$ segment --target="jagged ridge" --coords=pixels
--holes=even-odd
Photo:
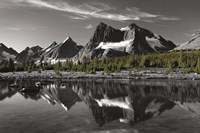
[[[160,52],[165,52],[170,50],[176,47],[176,45],[170,41],[165,40],[162,36],[155,34],[154,33],[150,31],[140,27],[135,24],[132,24],[124,28],[118,29],[116,29],[101,22],[97,27],[93,35],[90,40],[87,44],[73,59],[74,62],[77,62],[79,60],[81,61],[85,56],[91,59],[96,58],[108,57],[112,57],[116,55],[121,56],[138,53]],[[116,54],[112,54],[111,52],[112,51]]]
[[[15,59],[16,61],[21,63],[25,62],[34,61],[40,57],[41,52],[42,48],[39,46],[35,46],[30,48],[28,47],[17,55]]]

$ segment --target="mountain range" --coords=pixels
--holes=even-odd
[[[184,43],[177,46],[171,41],[167,40],[160,35],[156,34],[151,31],[144,28],[140,27],[134,23],[125,27],[120,29],[116,29],[102,22],[96,27],[94,33],[88,42],[85,46],[79,45],[70,37],[67,37],[64,41],[60,43],[55,42],[44,48],[39,47],[41,46],[36,46],[29,48],[30,47],[25,48],[22,52],[18,53],[12,48],[7,48],[4,44],[0,43],[0,61],[5,60],[11,58],[17,62],[22,63],[30,61],[33,61],[37,63],[49,63],[54,64],[57,62],[63,62],[67,59],[71,60],[75,63],[79,61],[82,61],[84,57],[91,59],[100,59],[106,57],[114,57],[131,55],[141,53],[145,53],[143,54],[154,52],[167,52],[172,50],[191,49],[200,49],[200,32],[195,33],[190,41]]]
[[[67,60],[65,59],[69,59],[76,55],[79,51],[79,50],[83,48],[83,46],[78,45],[69,37],[67,37],[62,43],[58,44],[55,42],[54,42],[45,48],[42,48],[38,46],[32,47],[30,48],[28,47],[17,55],[15,59],[16,59],[16,61],[21,63],[26,62],[32,60],[33,60],[37,63],[49,63],[54,64],[57,62],[63,62]]]
[[[166,52],[176,47],[176,46],[173,42],[165,40],[162,36],[156,34],[146,29],[140,27],[135,24],[132,24],[124,28],[118,29],[116,29],[101,22],[97,27],[93,35],[90,40],[86,45],[73,59],[74,62],[81,60],[85,57],[87,57],[91,59],[98,58],[106,57],[121,56],[139,53],[160,52]]]

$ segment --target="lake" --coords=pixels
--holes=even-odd
[[[129,133],[200,133],[200,81],[178,80],[117,80],[99,79],[95,80],[89,79],[64,80],[60,79],[54,80],[48,80],[42,79],[38,80],[32,79],[20,79],[16,80],[0,80],[0,133],[77,133]]]

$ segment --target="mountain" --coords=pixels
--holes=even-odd
[[[200,31],[198,31],[198,32],[193,34],[191,40],[187,42],[180,45],[173,50],[179,50],[194,49],[200,49]]]
[[[135,24],[132,24],[124,28],[118,29],[116,29],[101,22],[96,28],[96,29],[93,35],[90,40],[86,45],[72,60],[76,62],[83,59],[83,57],[87,57],[91,59],[95,58],[110,57],[117,56],[121,56],[139,53],[160,52],[165,52],[170,50],[176,47],[176,46],[173,42],[166,40],[161,36],[154,33],[146,29],[140,27]]]
[[[32,60],[36,62],[37,63],[49,63],[53,64],[59,61],[62,62],[62,61],[66,61],[66,59],[69,59],[77,54],[82,47],[82,46],[77,45],[70,37],[67,37],[62,43],[58,44],[55,42],[54,42],[45,48],[42,48],[38,46],[35,46],[30,48],[28,47],[18,54],[15,59],[16,61],[21,63],[26,62]]]
[[[8,58],[14,59],[18,53],[13,49],[11,48],[6,47],[3,43],[0,43],[0,62],[1,60],[5,60],[10,59]]]
[[[55,63],[59,61],[62,62],[62,61],[66,61],[66,59],[69,59],[76,55],[80,50],[81,48],[82,50],[83,46],[77,45],[78,44],[71,39],[73,38],[67,37],[62,43],[58,44],[55,42],[54,42],[50,45],[42,50],[42,53],[40,57],[40,61],[38,62],[46,62],[54,64]]]
[[[36,61],[36,58],[37,60],[40,56],[42,48],[39,46],[35,46],[30,48],[28,47],[26,48],[21,52],[17,55],[15,59],[16,61],[21,63],[31,61],[31,60]]]

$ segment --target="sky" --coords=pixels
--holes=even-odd
[[[189,40],[192,34],[200,29],[200,18],[199,16],[200,10],[199,6],[200,2],[199,0],[0,0],[0,43],[4,43],[7,47],[12,47],[19,52],[26,48],[38,45],[42,47],[46,47],[55,41],[59,43],[69,36],[80,45],[84,45],[87,43],[94,32],[97,25],[101,22],[103,22],[117,29],[121,28],[134,23],[141,27],[148,29],[162,36],[166,39],[172,41],[178,45]]]

